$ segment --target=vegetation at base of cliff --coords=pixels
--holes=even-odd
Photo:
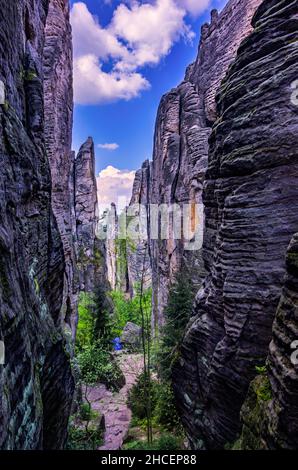
[[[113,324],[111,318],[111,306],[103,288],[99,287],[94,294],[83,292],[80,295],[78,308],[79,320],[77,329],[76,344],[76,348],[77,352],[83,351],[87,347],[99,343],[108,350],[111,350],[111,343],[113,336]]]
[[[255,390],[258,400],[264,401],[268,401],[272,399],[272,391],[270,381],[269,379],[266,365],[262,366],[256,366],[256,370],[261,377],[258,382],[258,386],[254,388],[256,389]]]
[[[173,392],[171,386],[160,381],[155,377],[151,378],[150,387],[146,382],[149,378],[143,373],[130,392],[128,400],[128,405],[132,411],[132,415],[131,428],[124,448],[132,450],[178,450],[183,447],[184,435],[176,409],[175,405]],[[152,443],[148,442],[147,436],[148,388],[150,392],[151,417],[153,438]]]
[[[157,380],[158,379],[152,379],[150,388],[152,420],[155,425],[160,425],[169,430],[174,430],[181,425],[176,409],[174,401],[174,396],[171,385]],[[133,414],[133,419],[140,422],[146,418],[147,414],[147,408],[146,383],[145,385],[146,378],[143,373],[136,384],[132,389],[129,395],[128,404]]]
[[[71,417],[68,432],[68,439],[66,449],[71,450],[95,450],[103,443],[104,424],[103,420],[99,414],[92,409],[90,403],[83,403],[76,414]]]
[[[131,299],[126,296],[123,292],[117,291],[113,291],[109,293],[109,294],[114,306],[113,319],[113,333],[114,337],[120,336],[125,326],[128,322],[132,322],[139,326],[142,326],[142,318],[140,306],[140,302],[142,302],[142,307],[145,312],[151,312],[152,293],[152,289],[148,289],[144,291],[142,296],[138,293]]]
[[[193,283],[191,273],[183,266],[181,270],[176,276],[174,282],[170,289],[167,305],[165,309],[165,325],[161,331],[160,339],[155,347],[155,363],[159,377],[165,381],[170,381],[172,374],[172,368],[180,355],[180,349],[186,327],[191,315],[195,294],[195,287]]]
[[[77,359],[81,374],[82,381],[87,384],[92,385],[98,383],[105,384],[110,390],[117,391],[124,385],[123,375],[119,367],[111,354],[103,348],[101,344],[97,343],[87,348],[77,355]]]
[[[110,305],[103,289],[98,288],[94,294],[86,293],[81,293],[79,305],[79,320],[77,332],[76,351],[76,358],[80,371],[82,383],[91,385],[99,382],[104,384],[109,388],[113,390],[119,390],[124,383],[123,375],[118,365],[112,355],[113,324],[111,320]]]

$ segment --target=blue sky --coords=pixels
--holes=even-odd
[[[72,1],[72,20],[74,40],[75,77],[75,103],[73,141],[73,147],[76,151],[89,135],[94,138],[96,149],[96,167],[97,173],[111,166],[120,170],[117,178],[121,182],[121,170],[137,170],[146,158],[151,159],[156,113],[161,96],[182,81],[186,67],[196,58],[201,24],[210,20],[210,9],[223,7],[227,0],[85,0],[84,2]]]

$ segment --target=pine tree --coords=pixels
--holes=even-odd
[[[191,274],[184,266],[177,274],[169,292],[168,303],[165,309],[165,325],[162,330],[161,335],[161,341],[158,354],[159,372],[160,377],[164,380],[170,380],[172,366],[179,356],[179,352],[186,327],[191,315],[195,294],[195,287],[192,280]]]

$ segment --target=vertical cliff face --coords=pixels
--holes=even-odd
[[[268,425],[266,431],[263,435],[268,448],[297,449],[298,443],[298,330],[298,234],[295,234],[291,241],[287,254],[287,276],[273,326],[273,338],[269,348],[268,371],[272,393],[272,399],[266,411],[268,421]]]
[[[189,203],[193,205],[193,212],[192,231],[202,229],[201,211],[202,199],[202,189],[207,166],[208,142],[212,125],[216,118],[215,101],[215,94],[229,66],[235,57],[238,48],[243,38],[247,36],[251,30],[251,19],[261,0],[230,0],[220,15],[214,10],[211,15],[211,23],[202,27],[199,51],[196,62],[187,69],[185,79],[182,84],[162,98],[158,112],[155,135],[150,200],[151,204],[177,204],[180,208]],[[151,245],[153,277],[153,322],[156,327],[163,322],[163,311],[167,300],[170,280],[178,269],[184,256],[187,265],[198,266],[200,257],[197,250],[191,249],[183,236],[179,241],[173,237],[169,240],[153,240]],[[194,282],[200,283],[201,275]],[[170,226],[171,233],[174,227]]]
[[[61,241],[51,208],[51,182],[50,169],[46,153],[44,111],[43,64],[46,19],[50,1],[28,1],[8,2],[0,0],[0,79],[4,82],[6,93],[6,103],[0,106],[0,314],[0,339],[4,341],[6,353],[5,365],[0,367],[0,449],[15,449],[60,448],[64,445],[74,386],[67,347],[61,328],[60,316],[63,294],[64,257]]]
[[[71,27],[69,21],[69,0],[51,0],[46,22],[45,36],[46,34],[43,60],[44,72],[45,116],[45,131],[46,147],[51,170],[52,184],[52,205],[62,240],[66,268],[64,276],[64,286],[62,318],[70,327],[74,335],[77,318],[77,292],[75,242],[75,234],[76,228],[74,214],[73,173],[73,155],[71,151],[72,135],[73,101],[72,74],[72,42]]]
[[[273,326],[273,337],[270,344],[266,372],[262,376],[258,376],[251,384],[247,397],[241,411],[241,415],[243,426],[241,436],[238,442],[238,447],[245,450],[258,449],[298,449],[298,360],[298,321],[297,317],[298,299],[298,234],[294,234],[289,246],[286,259],[287,269],[287,275]]]
[[[131,296],[136,295],[136,290],[142,280],[144,289],[149,289],[152,284],[152,278],[150,254],[150,245],[148,242],[150,227],[150,213],[149,209],[150,181],[152,167],[147,159],[143,164],[141,169],[136,172],[130,204],[128,211],[128,216],[137,217],[139,222],[137,225],[138,233],[127,245],[128,288]]]
[[[75,207],[78,245],[78,266],[80,282],[80,289],[91,292],[94,290],[96,277],[96,232],[98,220],[97,187],[95,172],[95,157],[93,140],[89,137],[82,146],[75,160]]]
[[[297,185],[298,169],[297,139],[298,131],[298,108],[291,102],[292,84],[296,78],[295,66],[298,54],[297,33],[297,1],[286,1],[271,0],[262,4],[253,21],[254,31],[240,46],[236,60],[230,68],[218,94],[218,118],[213,128],[210,140],[209,162],[204,191],[205,215],[205,231],[203,253],[208,272],[203,288],[198,293],[193,317],[186,332],[179,365],[174,372],[175,386],[185,426],[194,448],[218,448],[235,439],[240,430],[240,412],[250,381],[256,374],[255,367],[265,363],[272,334],[272,324],[280,296],[285,272],[285,253],[291,237],[298,230],[297,211],[298,189]],[[286,446],[292,441],[296,423],[291,430],[290,407],[297,391],[296,374],[290,364],[289,343],[296,330],[291,331],[291,321],[295,321],[293,311],[288,310],[285,297],[280,306],[274,328],[274,337],[270,352],[270,377],[275,396],[272,406],[272,446]],[[288,289],[296,289],[291,277],[287,282],[285,295],[295,295]],[[292,437],[283,436],[277,445],[279,431]],[[284,318],[288,324],[282,326]]]

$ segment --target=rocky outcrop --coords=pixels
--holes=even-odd
[[[131,322],[128,322],[125,326],[121,335],[121,342],[124,346],[134,350],[139,349],[142,343],[142,328],[139,326]]]
[[[267,368],[272,390],[272,400],[267,409],[268,425],[266,434],[262,436],[265,440],[268,448],[297,450],[298,446],[298,330],[298,233],[291,240],[287,255],[287,277],[275,318],[273,329],[273,338],[269,350],[269,355]],[[296,21],[296,31],[297,29],[297,19]]]
[[[128,230],[127,257],[128,281],[128,288],[129,292],[132,297],[136,294],[141,281],[145,290],[149,289],[152,284],[152,278],[150,252],[150,243],[148,242],[150,229],[150,217],[149,204],[151,165],[147,159],[143,164],[141,169],[136,172],[130,204],[128,210]],[[130,226],[130,216],[132,219],[132,226]]]
[[[49,7],[45,32],[46,36],[43,59],[44,71],[45,117],[45,131],[46,147],[51,169],[52,185],[52,205],[62,240],[65,261],[64,290],[62,308],[62,318],[71,329],[74,337],[77,319],[77,308],[78,288],[77,284],[75,243],[76,237],[76,227],[74,213],[74,188],[73,173],[74,157],[71,151],[72,137],[73,101],[72,74],[72,40],[71,27],[69,21],[69,0],[51,0]]]
[[[80,289],[89,292],[93,292],[96,284],[96,260],[97,256],[96,243],[96,233],[98,222],[98,213],[97,186],[95,174],[95,156],[93,139],[90,136],[82,146],[75,160],[75,207],[78,248],[78,266],[80,282]]]
[[[251,385],[248,396],[241,410],[243,426],[241,437],[239,441],[239,447],[244,450],[257,449],[286,449],[297,450],[298,446],[298,327],[297,313],[298,309],[298,234],[295,234],[290,243],[287,254],[287,276],[273,326],[273,338],[270,345],[266,376],[263,380],[267,381],[267,393],[264,395],[264,386],[260,388],[260,378],[255,378]]]
[[[51,208],[51,177],[45,142],[43,67],[45,32],[49,1],[25,0],[10,2],[0,0],[0,79],[5,83],[6,101],[0,108],[0,327],[0,340],[4,341],[6,362],[4,366],[0,366],[0,449],[61,449],[65,442],[74,386],[67,344],[61,326],[61,311],[63,296],[63,278],[65,269],[62,243]]]
[[[175,236],[173,225],[170,221],[169,230],[170,236],[163,240],[153,240],[151,245],[153,280],[153,323],[156,328],[163,323],[163,311],[167,301],[170,281],[181,266],[183,260],[198,273],[198,278],[194,280],[199,287],[201,283],[200,255],[198,250],[202,242],[203,217],[202,202],[202,191],[208,157],[208,141],[212,125],[216,118],[215,94],[229,66],[235,57],[240,43],[251,32],[251,19],[261,0],[230,0],[220,15],[215,9],[211,14],[211,23],[203,25],[198,56],[196,62],[187,69],[185,80],[176,88],[162,98],[158,112],[156,124],[151,182],[150,203],[157,204],[176,205],[176,210],[186,210],[184,217],[184,231],[181,237]]]
[[[298,57],[297,30],[297,1],[270,0],[263,2],[253,20],[254,31],[240,46],[237,57],[227,74],[217,98],[218,118],[211,133],[208,169],[204,188],[205,226],[203,253],[208,275],[197,296],[193,317],[187,329],[179,365],[174,372],[175,387],[184,423],[193,448],[221,448],[228,442],[233,442],[240,431],[240,413],[250,382],[256,374],[256,366],[264,365],[272,335],[272,324],[281,293],[285,271],[285,253],[291,237],[298,230],[297,207],[298,187],[297,183],[298,171],[297,137],[298,133],[298,107],[290,100],[293,93],[292,84],[296,79],[295,65]],[[284,297],[279,307],[269,359],[270,369],[269,376],[274,394],[271,415],[271,447],[290,447],[294,445],[293,437],[297,431],[294,401],[297,394],[296,374],[290,363],[289,341],[296,332],[294,310]],[[295,289],[295,283],[289,278],[284,295],[292,295],[288,289]],[[290,251],[287,259],[293,259]]]

